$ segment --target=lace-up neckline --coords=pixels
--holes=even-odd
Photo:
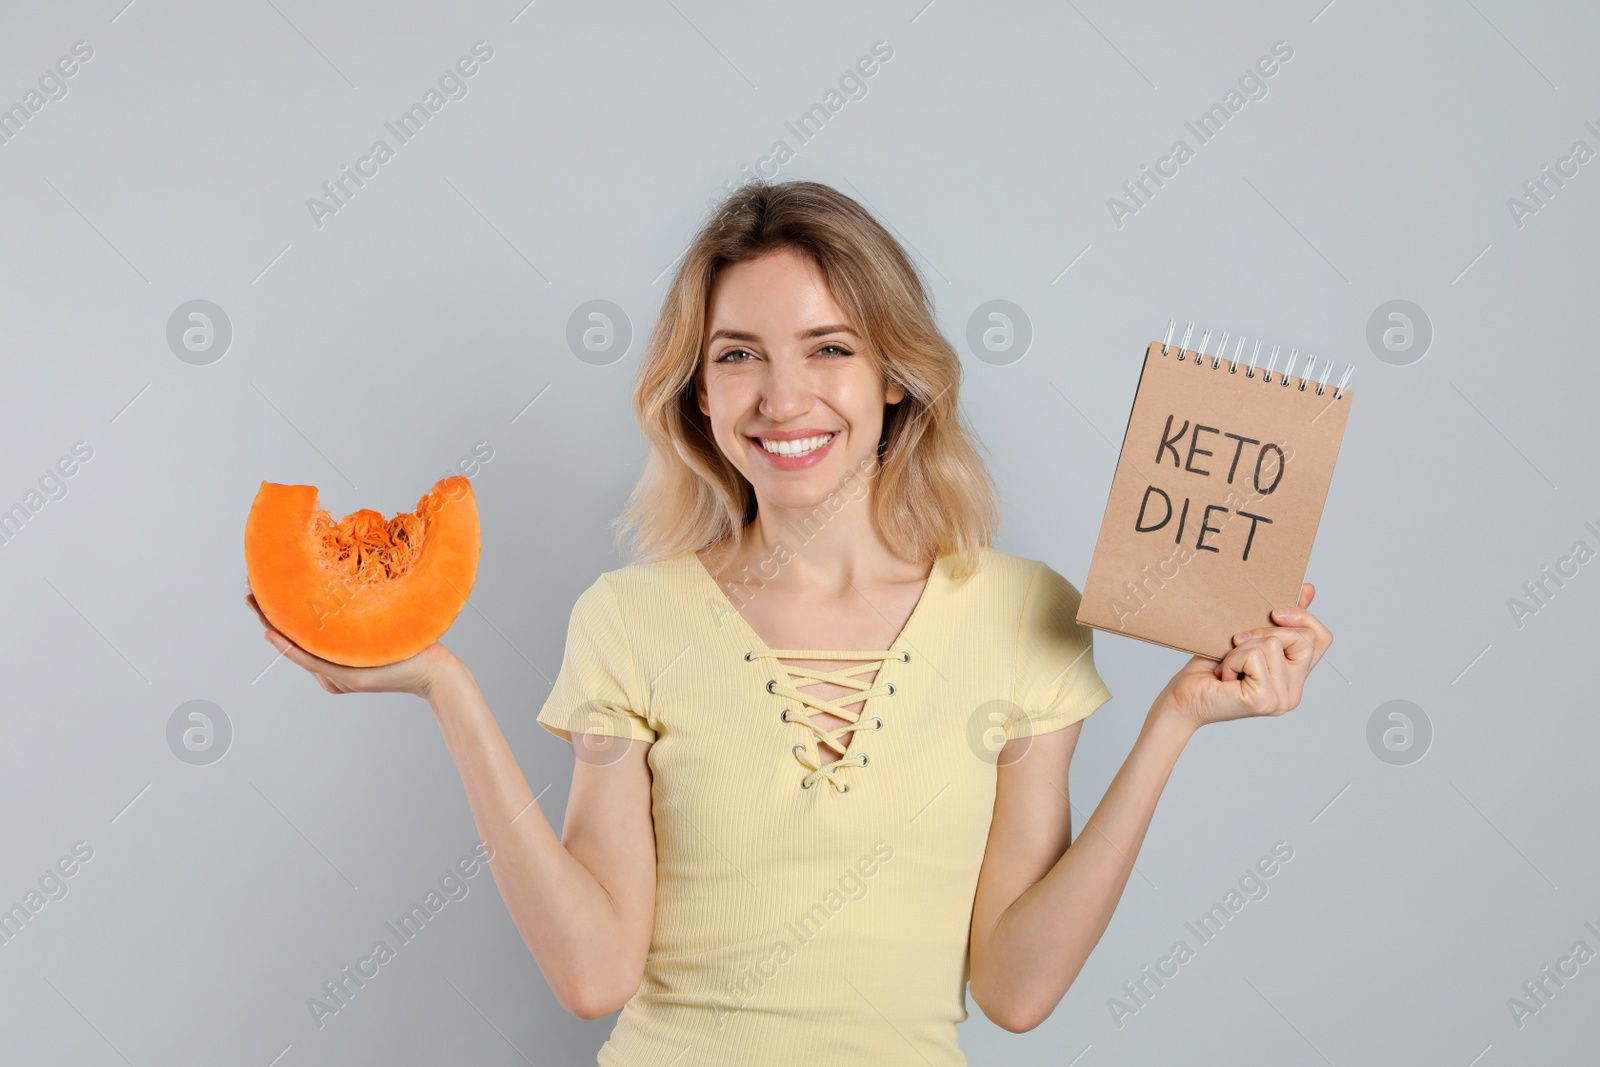
[[[883,677],[888,663],[911,663],[912,653],[901,647],[910,637],[920,618],[934,609],[929,605],[942,593],[945,584],[944,557],[935,561],[916,604],[888,650],[769,648],[734,606],[726,591],[692,550],[687,561],[720,598],[722,610],[741,631],[746,650],[742,653],[745,662],[771,664],[771,671],[759,683],[764,691],[784,701],[776,713],[782,721],[807,730],[803,741],[791,745],[792,757],[808,771],[798,782],[805,790],[826,779],[835,794],[849,793],[851,786],[839,774],[872,765],[871,753],[861,750],[856,733],[882,731],[885,721],[876,712],[878,698],[892,696],[897,690],[896,683]],[[824,698],[799,688],[819,682],[830,683],[853,691],[833,698]],[[786,663],[782,660],[859,661],[837,670],[825,670]],[[846,721],[844,725],[831,730],[809,717],[815,712],[825,712]],[[843,756],[825,764],[820,749],[825,740]],[[870,683],[851,676],[864,673],[872,662],[878,664]],[[860,702],[860,709],[851,712],[845,705]],[[795,709],[794,702],[811,711]]]
[[[746,661],[771,660],[786,677],[767,681],[766,691],[846,720],[846,724],[835,730],[825,729],[804,712],[793,714],[787,706],[778,713],[783,722],[803,724],[811,735],[790,748],[796,759],[810,771],[801,781],[801,788],[809,788],[824,777],[837,792],[849,792],[850,786],[836,777],[836,772],[847,767],[867,767],[870,754],[858,751],[852,733],[862,730],[882,730],[883,718],[864,714],[875,698],[896,693],[893,681],[881,681],[883,666],[891,661],[910,662],[909,651],[884,652],[845,650],[764,649],[745,653]],[[832,671],[783,664],[781,657],[818,660],[861,660],[863,664]],[[802,680],[833,683],[856,691],[834,698],[822,698],[801,689]],[[831,742],[830,747],[844,753],[839,760],[823,763],[821,749],[824,739]],[[850,675],[864,673],[864,663],[878,661],[871,684]],[[851,711],[844,705],[860,701],[860,711]]]

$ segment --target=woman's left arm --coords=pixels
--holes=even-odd
[[[1275,625],[1234,636],[1234,647],[1219,661],[1195,655],[1174,677],[1153,703],[1135,745],[1076,841],[1072,841],[1067,771],[1082,723],[1008,744],[1029,746],[1023,759],[1001,753],[994,814],[974,900],[970,945],[970,993],[989,1020],[1014,1033],[1033,1029],[1053,1012],[1104,932],[1122,894],[1162,790],[1187,740],[1205,723],[1255,716],[1278,715],[1298,705],[1306,677],[1333,640],[1331,632],[1307,610],[1315,590],[1305,583],[1298,608],[1273,612]]]

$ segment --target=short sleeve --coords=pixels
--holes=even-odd
[[[1018,639],[1013,701],[1026,719],[1031,734],[1041,734],[1063,728],[1087,717],[1113,696],[1095,669],[1093,653],[1093,630],[1076,621],[1081,596],[1077,588],[1043,562],[1039,561],[1022,610]],[[1012,722],[1007,722],[1006,736],[1013,736]]]
[[[545,729],[570,743],[573,733],[630,738],[653,742],[657,735],[642,712],[643,694],[634,666],[633,650],[617,598],[603,574],[576,600],[570,617],[562,663],[552,689],[536,719]]]

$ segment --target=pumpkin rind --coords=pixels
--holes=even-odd
[[[317,487],[262,482],[246,523],[245,552],[250,585],[260,607],[272,625],[312,655],[347,666],[379,666],[404,660],[434,643],[448,630],[470,595],[479,559],[480,527],[474,494],[466,477],[456,475],[441,480],[419,500],[417,510],[386,521],[379,512],[362,509],[335,522],[318,504]]]

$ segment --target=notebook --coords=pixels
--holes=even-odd
[[[1077,617],[1080,624],[1215,659],[1230,651],[1234,633],[1272,625],[1271,609],[1296,607],[1353,398],[1348,367],[1336,388],[1327,386],[1332,360],[1315,381],[1315,358],[1308,358],[1303,377],[1294,375],[1299,349],[1291,351],[1282,372],[1276,370],[1280,348],[1274,344],[1264,366],[1257,366],[1263,342],[1257,340],[1247,362],[1240,358],[1246,341],[1241,335],[1230,357],[1226,332],[1213,355],[1205,352],[1212,331],[1207,329],[1196,350],[1187,349],[1194,327],[1191,322],[1180,344],[1172,344],[1174,321],[1163,340],[1149,343]]]

